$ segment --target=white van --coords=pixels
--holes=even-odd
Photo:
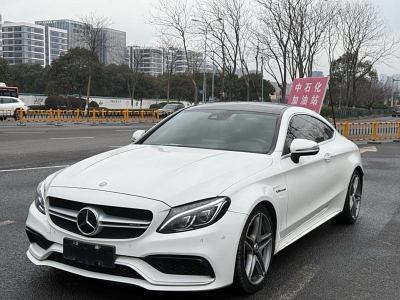
[[[8,117],[13,117],[16,121],[19,117],[19,109],[23,109],[25,113],[28,109],[28,108],[24,103],[23,101],[18,98],[13,97],[1,96],[0,97],[0,119],[3,120],[7,118]]]

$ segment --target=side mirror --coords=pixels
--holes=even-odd
[[[297,164],[298,163],[301,156],[310,156],[318,154],[320,149],[317,143],[313,141],[302,139],[294,139],[291,144],[290,148],[292,161]]]
[[[131,140],[132,143],[134,143],[140,139],[145,133],[145,130],[136,130],[133,134]]]

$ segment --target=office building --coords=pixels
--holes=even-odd
[[[97,52],[98,57],[100,62],[106,64],[121,64],[125,63],[126,51],[126,32],[109,28],[106,28],[101,31],[101,43],[100,48]],[[68,37],[68,49],[79,47],[80,48],[88,48],[82,37],[83,32],[85,31],[85,27],[84,23],[77,21],[66,19],[59,20],[53,20],[37,21],[34,23],[41,25],[66,30]]]
[[[18,23],[9,22],[5,22],[2,27],[3,57],[10,65],[26,63],[35,64],[46,65],[45,58],[45,27],[43,26],[22,22]]]
[[[187,72],[189,67],[190,71],[191,70],[193,69],[201,71],[203,70],[202,65],[204,59],[203,57],[203,53],[197,52],[190,50],[188,50],[188,59],[187,59],[185,51],[182,49],[176,49],[175,58],[175,69],[174,73],[177,74],[182,74]]]
[[[133,46],[127,46],[127,58],[129,67],[137,72],[147,74],[153,76],[158,76],[163,74],[164,70],[164,61],[163,50],[158,48],[145,47]]]
[[[52,61],[56,59],[61,55],[67,53],[68,49],[67,35],[67,31],[61,29],[45,26],[45,59],[46,57],[45,64],[47,65],[51,65]]]
[[[67,31],[67,39],[68,49],[79,47],[81,48],[85,48],[85,45],[81,38],[84,28],[84,24],[80,22],[67,19],[63,19],[59,20],[53,20],[37,21],[34,23],[43,26],[55,28],[62,29]]]
[[[101,44],[100,48],[98,52],[99,61],[104,64],[115,64],[120,65],[126,63],[126,32],[109,28],[102,29],[101,38]]]
[[[35,64],[39,64],[43,66],[50,65],[52,61],[67,52],[67,32],[64,30],[33,24],[21,22],[17,23],[11,22],[5,22],[2,27],[3,52],[2,54],[3,58],[7,60],[9,64],[19,64],[24,63]]]
[[[0,57],[1,59],[3,57],[2,48],[3,50],[2,45],[2,23],[3,25],[2,20],[2,16],[0,13]]]

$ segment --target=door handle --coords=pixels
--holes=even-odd
[[[330,153],[326,153],[324,156],[324,160],[327,162],[330,162],[332,157]]]

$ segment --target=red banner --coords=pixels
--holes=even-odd
[[[307,108],[316,112],[320,113],[328,86],[329,77],[311,77],[309,78],[297,78],[293,81],[290,92],[288,98],[288,104],[293,106],[297,106]]]

